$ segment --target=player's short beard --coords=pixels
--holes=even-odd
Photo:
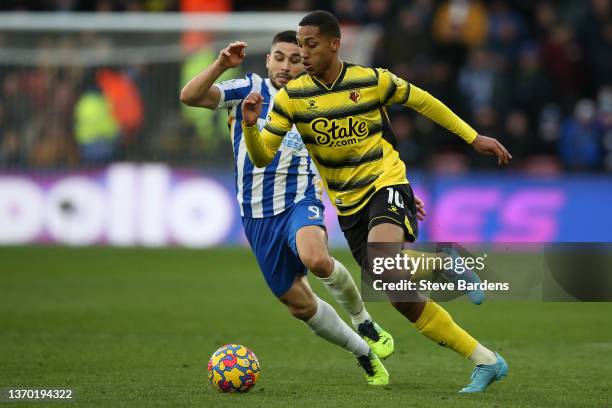
[[[272,85],[278,90],[279,90],[283,87],[279,85],[273,76],[270,81],[271,81]]]
[[[280,85],[276,80],[276,75],[271,75],[271,72],[269,72],[269,75],[270,81],[274,87],[278,90],[280,90],[285,85]],[[289,81],[294,78],[290,77],[292,78],[288,78],[288,82]]]

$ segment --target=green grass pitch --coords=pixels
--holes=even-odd
[[[351,407],[526,407],[531,406],[612,407],[612,303],[487,303],[479,307],[461,302],[445,303],[454,318],[481,342],[502,352],[510,366],[509,377],[493,385],[484,395],[459,395],[455,393],[469,380],[471,363],[421,337],[388,303],[369,303],[369,310],[378,321],[396,337],[396,353],[385,363],[391,375],[391,386],[380,388],[368,387],[354,357],[314,336],[303,323],[291,318],[267,288],[248,249],[181,250],[177,249],[158,250],[89,248],[0,248],[0,388],[74,388],[76,400],[69,403],[10,403],[5,406],[135,407]],[[251,347],[260,360],[262,371],[258,384],[249,394],[218,394],[207,384],[206,367],[209,356],[217,347],[231,341]],[[334,253],[354,271],[357,267],[346,252]],[[315,292],[329,301],[327,293],[315,279],[310,279]]]

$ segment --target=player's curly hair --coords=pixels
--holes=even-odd
[[[288,31],[283,31],[276,34],[273,39],[272,44],[273,45],[274,45],[280,42],[292,43],[297,45],[297,40],[296,36],[297,34],[295,30],[286,30]]]
[[[331,13],[327,11],[321,10],[317,10],[312,12],[307,15],[299,22],[299,26],[313,26],[318,27],[322,34],[332,38],[341,38],[340,25],[336,17]]]

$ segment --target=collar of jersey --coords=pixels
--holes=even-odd
[[[334,82],[329,86],[326,85],[321,82],[313,76],[311,76],[312,79],[315,84],[319,87],[324,90],[329,91],[333,90],[335,87],[341,83],[345,75],[348,65],[348,64],[343,61],[342,62],[342,67],[340,72],[338,76]]]

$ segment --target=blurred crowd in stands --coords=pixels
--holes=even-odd
[[[583,171],[612,171],[612,0],[569,0],[549,1],[527,0],[334,0],[279,0],[255,2],[244,0],[43,0],[36,2],[11,0],[0,2],[0,11],[50,11],[67,12],[90,11],[306,11],[322,8],[333,12],[343,25],[376,25],[381,34],[369,64],[386,68],[425,89],[451,107],[481,133],[496,137],[508,146],[514,157],[514,167],[536,172]],[[44,65],[44,43],[41,47],[41,66],[0,65],[0,168],[43,168],[101,164],[113,160],[165,160],[184,165],[226,164],[230,148],[224,116],[179,106],[178,89],[191,77],[215,58],[218,50],[202,48],[177,64],[131,64],[120,67],[61,67]],[[390,113],[401,156],[408,166],[450,172],[493,168],[495,163],[472,154],[459,139],[405,108],[392,108]],[[105,42],[89,32],[79,43]],[[75,43],[62,36],[59,49],[70,49]],[[14,46],[0,32],[0,48]],[[240,75],[237,70],[226,76]]]

